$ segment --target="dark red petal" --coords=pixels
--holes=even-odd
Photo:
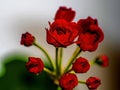
[[[55,19],[54,17],[55,20],[59,19],[63,19],[69,22],[70,22],[74,19],[75,15],[75,11],[74,11],[70,8],[64,7],[60,7],[57,11],[55,15]]]

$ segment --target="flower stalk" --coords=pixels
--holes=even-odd
[[[89,62],[91,66],[92,66],[96,64],[94,59],[93,61],[91,61]]]
[[[84,81],[79,81],[81,80],[77,81],[82,84],[86,84],[86,82]]]
[[[61,70],[62,66],[61,68],[62,62],[63,52],[63,48],[56,48],[56,72],[58,76],[60,76],[62,71]]]
[[[59,48],[56,48],[56,54],[55,52],[56,56],[55,54],[56,58],[56,75],[59,75]]]
[[[60,76],[62,72],[62,62],[63,52],[63,48],[59,48],[59,72]]]
[[[62,90],[60,86],[59,87],[58,85],[57,90]]]
[[[54,71],[55,69],[55,65],[52,60],[50,56],[46,50],[41,46],[39,45],[35,42],[34,41],[33,45],[40,49],[45,55],[47,58],[47,59],[50,63],[53,69]]]
[[[64,71],[65,74],[69,68],[72,64],[73,62],[81,52],[82,50],[78,47],[77,47],[72,56],[68,61],[69,61]]]
[[[44,67],[44,69],[43,70],[47,73],[52,76],[55,76],[55,73],[49,70],[48,68]]]

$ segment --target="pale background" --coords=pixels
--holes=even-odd
[[[52,56],[54,56],[54,48],[52,45],[48,45],[45,40],[46,36],[45,27],[48,27],[48,21],[52,22],[56,11],[59,7],[59,6],[63,6],[72,7],[76,12],[76,16],[74,20],[75,21],[77,21],[81,18],[87,18],[87,16],[90,16],[94,18],[97,18],[100,26],[103,30],[105,35],[105,37],[104,41],[100,44],[98,49],[94,52],[92,53],[86,52],[82,54],[82,55],[91,60],[92,58],[93,60],[96,55],[102,54],[106,54],[109,56],[110,60],[110,66],[107,68],[102,68],[97,66],[93,66],[89,72],[87,74],[79,75],[79,79],[85,79],[89,76],[93,76],[92,75],[100,77],[102,81],[102,85],[100,86],[98,90],[120,90],[119,83],[120,77],[119,79],[120,72],[119,68],[120,64],[119,58],[120,58],[120,30],[119,31],[120,23],[120,12],[119,8],[120,1],[118,0],[0,0],[0,62],[7,54],[15,52],[20,52],[24,53],[28,55],[37,56],[43,56],[41,52],[37,49],[34,47],[27,48],[23,46],[20,45],[20,40],[21,34],[26,32],[27,31],[31,33],[35,36],[37,41],[47,49]],[[65,63],[70,54],[69,52],[72,52],[74,45],[69,47],[65,50],[64,63]],[[78,85],[75,90],[89,90],[83,85]]]

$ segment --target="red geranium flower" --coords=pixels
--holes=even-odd
[[[95,77],[89,77],[86,81],[86,85],[88,86],[89,90],[96,90],[101,83],[101,80],[99,78]]]
[[[57,10],[54,20],[55,18],[55,20],[60,19],[64,19],[69,22],[70,22],[74,19],[75,15],[75,10],[74,12],[71,8],[61,7]]]
[[[88,71],[90,67],[90,65],[87,59],[80,57],[77,59],[76,60],[73,64],[72,69],[73,70],[77,73],[84,73]]]
[[[98,25],[98,23],[96,19],[92,19],[91,17],[86,18],[88,19],[83,19],[79,20],[77,24],[78,24],[80,33],[79,36],[78,41],[76,42],[80,47],[83,51],[95,51],[97,49],[99,42],[100,42],[104,39],[104,35],[101,29]]]
[[[29,56],[29,60],[26,64],[26,66],[29,72],[32,73],[38,74],[39,73],[43,71],[44,65],[41,59],[40,58],[30,57]]]
[[[67,73],[65,74],[63,74],[59,81],[60,86],[64,89],[62,90],[72,90],[76,85],[77,87],[78,81],[77,76],[75,74]]]
[[[35,37],[33,36],[28,32],[27,32],[23,34],[22,34],[20,43],[22,44],[20,45],[24,45],[27,46],[27,47],[32,45],[35,40]]]
[[[108,56],[104,55],[100,55],[102,56],[97,57],[95,61],[95,63],[96,63],[101,66],[106,67],[109,65],[109,60]]]
[[[49,22],[50,26],[50,29],[48,29],[50,30],[46,29],[47,33],[47,42],[50,44],[54,45],[56,47],[65,47],[74,43],[74,40],[78,34],[78,29],[76,23],[72,22],[68,22],[62,19],[58,19],[60,20],[57,20],[51,24]]]

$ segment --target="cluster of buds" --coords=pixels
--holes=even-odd
[[[72,90],[79,84],[77,83],[82,83],[86,85],[87,86],[89,90],[96,90],[101,83],[101,81],[98,77],[94,76],[92,76],[88,77],[85,81],[78,80],[78,78],[76,75],[76,74],[87,73],[87,72],[93,64],[94,65],[99,65],[102,67],[107,67],[109,64],[109,60],[107,56],[105,55],[101,55],[97,57],[93,60],[92,61],[80,56],[80,53],[83,52],[87,51],[92,52],[96,50],[98,46],[99,43],[104,40],[104,35],[102,29],[99,27],[97,19],[93,19],[93,18],[89,16],[85,19],[81,19],[77,21],[79,22],[73,22],[76,12],[70,8],[65,7],[61,6],[57,11],[55,15],[53,23],[49,22],[50,29],[46,28],[46,40],[47,42],[55,47],[55,63],[54,61],[49,54],[42,46],[37,43],[35,37],[31,34],[28,32],[22,34],[20,43],[25,46],[28,47],[33,45],[40,49],[44,54],[49,62],[52,68],[53,69],[47,69],[49,68],[45,67],[43,62],[41,58],[31,57],[27,58],[29,59],[27,63],[26,62],[26,66],[29,72],[32,73],[37,74],[42,73],[43,70],[50,75],[51,79],[53,79],[54,83],[59,86],[64,90]],[[76,45],[76,48],[72,55],[68,61],[68,65],[67,63],[66,66],[63,70],[61,69],[62,65],[63,49],[67,48],[70,44],[71,45],[74,44]]]

